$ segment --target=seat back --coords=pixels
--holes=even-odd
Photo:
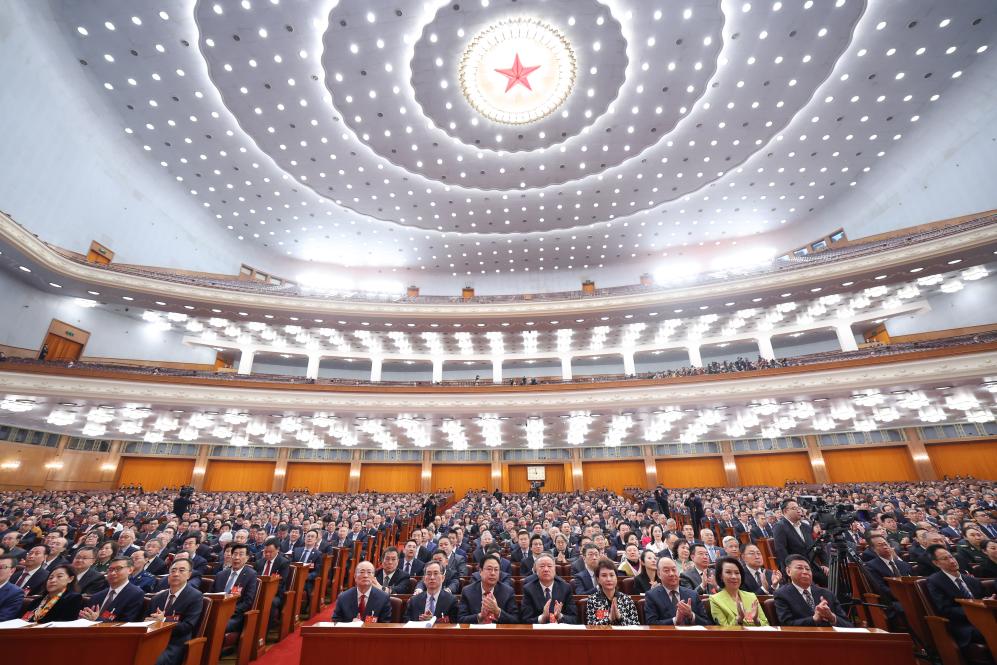
[[[936,652],[931,630],[924,618],[929,613],[916,584],[919,578],[913,577],[889,577],[886,581],[893,595],[901,605],[913,638],[919,645],[930,653]]]
[[[225,629],[228,621],[234,613],[237,597],[222,593],[204,594],[212,600],[209,610],[204,635],[207,639],[202,659],[202,665],[215,665],[218,661],[224,639]]]
[[[763,612],[764,612],[770,626],[779,626],[778,616],[776,610],[775,600],[773,597],[761,596],[759,598],[761,602]]]
[[[402,598],[395,596],[390,596],[389,600],[391,608],[391,619],[392,623],[401,623],[404,604]]]
[[[624,594],[630,595],[634,594],[634,577],[624,577],[619,579],[620,587]]]
[[[948,627],[949,621],[943,617],[937,616],[928,616],[923,618],[927,624],[934,641],[936,648],[936,652],[941,661],[942,665],[965,665],[965,661],[957,645],[949,632]]]
[[[211,606],[213,601],[210,596],[204,595],[202,598],[202,612],[197,629],[194,634],[195,637],[200,638],[205,637],[209,622],[208,620],[211,612]]]

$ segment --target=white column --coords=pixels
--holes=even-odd
[[[840,322],[835,327],[835,331],[842,351],[854,351],[859,350],[849,322]]]
[[[775,360],[775,355],[774,350],[770,336],[760,336],[756,338],[760,357],[767,360]]]
[[[631,349],[625,349],[621,351],[622,359],[623,357],[624,371],[624,375],[632,375],[636,374],[635,367],[634,351]]]
[[[311,379],[316,379],[318,378],[321,356],[318,354],[309,354],[306,372],[306,378]]]
[[[238,365],[237,373],[247,375],[252,373],[252,368],[255,354],[255,350],[251,349],[245,349],[241,349],[241,354]]]
[[[382,375],[382,366],[383,362],[381,357],[371,357],[371,373],[370,382],[380,382]]]
[[[690,365],[694,367],[702,367],[703,363],[699,344],[692,345],[692,344],[687,347],[687,353],[688,351]]]
[[[442,382],[443,378],[443,358],[433,358],[432,361],[432,382],[437,383]]]
[[[501,384],[503,379],[503,368],[502,366],[503,362],[502,358],[494,357],[492,360],[492,380],[494,384]]]
[[[563,356],[560,358],[561,362],[561,368],[562,380],[569,381],[573,379],[571,362],[572,360],[571,356]]]

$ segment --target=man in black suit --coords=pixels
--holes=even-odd
[[[91,547],[80,547],[73,559],[72,566],[76,574],[74,589],[77,593],[85,595],[93,595],[106,588],[107,583],[103,575],[92,567],[96,557],[96,550]]]
[[[454,571],[457,577],[463,577],[468,575],[468,568],[466,558],[454,552],[451,538],[444,536],[438,540],[438,548],[440,552],[441,550],[446,558],[446,567]]]
[[[457,576],[455,571],[446,567],[445,557],[442,551],[436,551],[433,556],[432,560],[439,564],[443,568],[444,576],[442,584],[443,588],[458,597],[461,587],[461,579]],[[415,587],[413,593],[419,593],[425,590],[425,584],[421,580]],[[472,577],[472,581],[480,581],[480,576],[477,570]],[[507,573],[504,579],[509,579]]]
[[[399,569],[399,554],[396,547],[387,547],[382,554],[382,568],[376,572],[373,586],[389,595],[398,594],[408,594],[412,592],[413,583],[410,577]]]
[[[90,598],[89,604],[80,611],[80,618],[100,622],[133,622],[141,619],[144,602],[144,591],[129,581],[133,566],[131,558],[118,556],[112,559],[109,563],[106,575],[108,587]]]
[[[978,509],[973,511],[974,520],[985,537],[991,540],[997,540],[997,525],[995,525],[988,510],[982,509]]]
[[[773,533],[772,528],[766,519],[764,514],[759,514],[755,519],[750,530],[750,538],[752,542],[754,542],[762,538],[769,538],[773,537]]]
[[[457,623],[459,602],[457,596],[443,587],[443,566],[435,560],[425,565],[422,583],[424,592],[417,592],[410,599],[406,609],[405,617],[407,621],[427,621],[435,615],[438,623]]]
[[[774,552],[777,563],[781,570],[785,568],[788,556],[796,554],[803,557],[810,561],[811,553],[814,543],[812,526],[802,519],[803,513],[798,503],[791,498],[782,503],[783,518],[777,522],[773,530]],[[812,573],[816,581],[820,584],[826,584],[826,571],[815,567]]]
[[[231,568],[223,571],[215,577],[212,587],[212,592],[229,594],[237,596],[235,611],[227,624],[226,633],[241,631],[244,621],[244,614],[252,608],[254,604],[258,581],[256,572],[247,565],[249,554],[247,544],[236,544],[231,546]]]
[[[501,567],[497,556],[487,555],[481,566],[481,580],[464,588],[461,593],[458,615],[460,623],[519,623],[519,613],[515,605],[514,591],[510,586],[499,583]]]
[[[303,545],[294,550],[293,555],[294,561],[306,564],[310,566],[307,578],[304,585],[305,597],[305,604],[309,603],[311,595],[316,579],[322,568],[323,555],[319,548],[319,534],[317,530],[310,530],[303,536]]]
[[[893,595],[886,580],[887,577],[912,576],[913,572],[911,566],[896,555],[895,551],[884,536],[876,535],[870,537],[870,544],[875,556],[864,564],[877,594],[881,597],[881,603],[887,604],[886,615],[891,622],[904,614],[902,606]]]
[[[783,585],[775,594],[775,603],[779,624],[783,626],[799,626],[820,627],[827,626],[848,627],[852,626],[845,615],[837,599],[826,589],[817,586],[812,583],[813,577],[809,560],[799,554],[790,554],[786,560],[786,571],[791,583]]]
[[[928,592],[938,614],[949,620],[949,630],[959,647],[963,649],[972,643],[985,644],[983,636],[967,619],[964,608],[956,601],[960,599],[983,599],[985,592],[980,582],[973,576],[960,572],[958,561],[944,545],[932,545],[927,549],[938,571],[930,576],[927,582]]]
[[[332,618],[333,622],[351,622],[355,620],[361,620],[367,623],[390,623],[392,618],[390,599],[388,595],[372,586],[375,573],[374,565],[366,560],[357,564],[355,572],[355,586],[338,595]]]
[[[716,592],[717,588],[714,571],[711,567],[708,551],[705,545],[698,543],[690,544],[690,556],[693,566],[681,573],[680,578],[680,585],[701,594],[711,594]]]
[[[23,590],[26,596],[31,596],[44,594],[46,590],[45,585],[48,575],[48,571],[42,565],[49,551],[48,545],[40,544],[31,548],[24,557],[21,567],[14,571],[10,582]]]
[[[649,590],[645,595],[645,622],[649,625],[708,625],[712,623],[709,619],[697,593],[690,589],[682,587],[680,583],[680,576],[676,562],[668,557],[661,557],[657,563],[657,574],[660,584]]]
[[[404,573],[412,577],[417,577],[422,574],[425,563],[417,557],[419,547],[417,541],[410,539],[405,543],[404,550],[404,555],[400,563],[400,567]]]
[[[596,580],[596,567],[600,558],[600,554],[597,546],[591,543],[582,546],[582,557],[583,565],[582,569],[574,573],[572,580],[572,586],[573,594],[578,595],[588,595],[595,592],[597,587]]]
[[[550,554],[545,552],[536,557],[533,569],[537,579],[523,585],[523,596],[520,617],[520,623],[560,623],[573,624],[577,623],[577,611],[574,601],[571,586],[566,582],[555,575],[556,567],[555,560]]]
[[[205,576],[207,569],[207,560],[198,553],[200,542],[200,532],[192,532],[184,536],[182,543],[182,550],[187,552],[192,563],[193,569],[193,576],[199,578]]]
[[[280,580],[271,607],[270,623],[278,622],[280,615],[290,571],[289,563],[279,552],[279,541],[274,537],[270,537],[265,542],[261,554],[256,563],[255,568],[258,575],[280,575]]]
[[[741,545],[741,559],[744,566],[744,578],[741,584],[741,588],[757,595],[772,595],[782,581],[781,572],[764,569],[763,557],[759,548],[753,543],[749,542]]]
[[[162,545],[158,539],[150,539],[145,543],[144,550],[146,554],[146,562],[145,571],[154,576],[166,574],[168,571],[165,559],[161,555]]]
[[[149,619],[174,623],[167,647],[157,658],[156,665],[181,665],[186,655],[186,642],[195,635],[199,626],[203,607],[202,594],[188,583],[192,569],[189,560],[181,559],[172,563],[168,575],[168,587],[151,599]]]
[[[688,509],[691,521],[694,531],[698,533],[701,527],[701,523],[704,517],[703,504],[701,499],[694,493],[690,493],[684,501],[684,505]]]

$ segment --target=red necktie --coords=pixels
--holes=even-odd
[[[265,567],[263,575],[265,576],[269,576],[271,571],[272,561],[268,560]]]
[[[363,619],[366,608],[366,599],[365,595],[361,594],[359,601],[358,614],[361,619]]]

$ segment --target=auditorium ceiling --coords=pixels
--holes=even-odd
[[[457,276],[602,268],[670,256],[699,245],[732,252],[750,236],[801,225],[830,206],[857,197],[863,178],[886,163],[921,123],[937,118],[966,71],[983,65],[997,25],[997,6],[991,0],[868,2],[857,0],[718,1],[532,0],[403,1],[397,0],[235,0],[125,3],[114,0],[37,2],[38,17],[56,23],[67,45],[66,65],[102,98],[109,131],[122,133],[161,170],[163,187],[179,188],[203,209],[205,224],[220,225],[235,243],[251,244],[286,257],[344,265],[404,268]]]

